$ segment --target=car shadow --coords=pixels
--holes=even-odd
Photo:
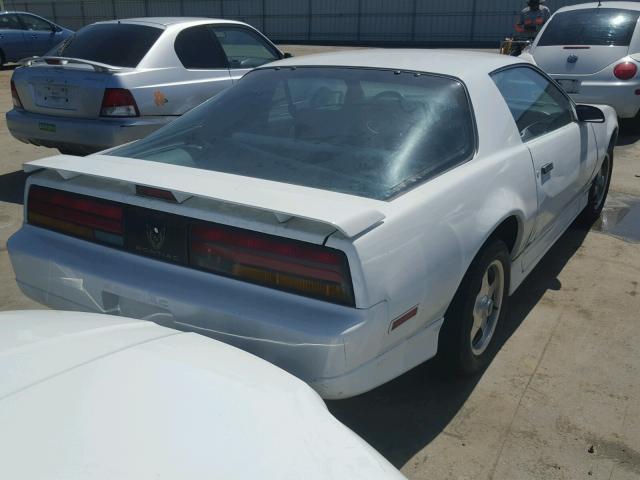
[[[632,119],[620,119],[619,122],[620,132],[615,146],[626,146],[631,145],[637,142],[640,138],[640,121],[634,118]]]
[[[25,182],[28,176],[29,175],[20,170],[5,174],[0,175],[0,202],[6,202],[18,204],[23,204],[24,200],[24,196]]]
[[[367,441],[399,469],[442,432],[461,408],[482,377],[482,373],[472,377],[447,379],[440,377],[435,362],[426,362],[394,380],[372,391],[351,399],[327,402],[330,411],[341,421]],[[509,315],[496,336],[495,340],[500,350],[548,290],[558,290],[562,288],[558,275],[583,242],[589,230],[574,224],[554,245],[511,298]]]

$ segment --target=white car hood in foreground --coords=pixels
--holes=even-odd
[[[13,479],[200,479],[379,479],[404,478],[393,466],[331,415],[319,397],[306,384],[274,366],[240,350],[196,334],[179,332],[148,322],[83,313],[31,311],[0,314],[0,478]]]

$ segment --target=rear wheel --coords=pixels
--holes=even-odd
[[[438,362],[447,372],[454,373],[473,374],[486,366],[494,354],[495,348],[494,338],[497,327],[505,317],[507,309],[510,280],[510,257],[506,245],[499,238],[490,241],[475,258],[465,276],[445,316],[444,323],[440,334],[438,352]]]
[[[592,183],[589,193],[588,202],[581,214],[580,219],[582,223],[591,224],[599,218],[604,207],[610,186],[613,164],[613,146],[610,146],[601,166]]]
[[[1,70],[4,66],[6,62],[6,58],[3,51],[0,50],[0,68]]]

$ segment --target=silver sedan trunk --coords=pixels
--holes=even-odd
[[[15,71],[12,80],[14,107],[7,115],[7,123],[12,134],[23,142],[57,148],[64,153],[92,153],[143,137],[228,87],[253,67],[281,58],[283,54],[255,29],[239,22],[205,19],[148,18],[96,23],[82,29],[73,37],[44,56],[24,62],[24,66]]]

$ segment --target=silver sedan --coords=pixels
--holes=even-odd
[[[144,18],[101,22],[87,26],[43,57],[28,60],[14,72],[11,82],[14,107],[7,115],[7,124],[12,135],[23,142],[57,148],[64,153],[87,154],[122,144],[145,136],[231,85],[252,68],[285,57],[262,33],[244,23],[227,20],[196,18]]]

